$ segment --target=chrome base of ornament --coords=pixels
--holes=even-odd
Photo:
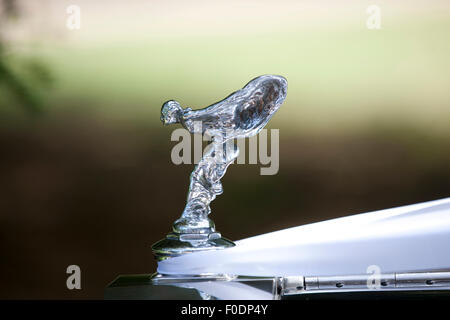
[[[157,261],[159,261],[189,253],[210,250],[219,250],[236,246],[233,242],[225,238],[223,238],[219,232],[213,232],[208,234],[202,233],[181,233],[171,232],[163,239],[153,244],[152,249],[154,255]]]

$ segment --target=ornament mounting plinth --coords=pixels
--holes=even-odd
[[[236,246],[233,242],[225,238],[223,238],[219,232],[214,232],[209,234],[191,233],[187,233],[181,234],[173,232],[167,235],[166,238],[155,243],[152,247],[153,254],[154,254],[157,261],[165,260],[165,259],[179,256],[184,254],[202,251],[217,250],[229,248]]]

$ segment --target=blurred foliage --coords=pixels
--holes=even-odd
[[[24,75],[19,75],[17,71],[13,68],[12,60],[8,52],[9,44],[4,38],[0,32],[0,87],[6,90],[14,98],[16,102],[24,108],[30,113],[35,114],[42,111],[42,100],[39,96],[40,89],[48,89],[51,85],[53,81],[50,71],[43,61],[35,57],[30,59],[22,58],[16,63],[23,71]],[[8,23],[13,23],[19,16],[19,8],[14,0],[0,0],[1,9],[0,14],[0,31],[4,28],[1,28]]]

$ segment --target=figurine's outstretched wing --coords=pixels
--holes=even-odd
[[[263,75],[252,80],[243,88],[231,94],[224,99],[203,109],[190,111],[186,112],[183,118],[184,126],[190,131],[194,133],[207,133],[212,136],[221,135],[227,139],[248,137],[257,134],[267,123],[282,104],[287,94],[287,81],[283,76],[269,75]]]

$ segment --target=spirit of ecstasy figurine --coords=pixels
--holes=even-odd
[[[163,104],[161,111],[161,120],[164,125],[179,123],[191,133],[206,135],[212,138],[212,142],[207,147],[202,158],[196,166],[190,177],[190,184],[186,206],[181,216],[173,225],[173,231],[164,238],[151,247],[158,261],[190,252],[221,249],[234,246],[233,242],[221,237],[220,233],[216,231],[214,223],[208,216],[211,211],[209,204],[215,197],[223,192],[220,180],[224,175],[228,167],[238,156],[239,150],[234,144],[233,139],[255,136],[265,126],[284,101],[287,93],[287,82],[284,77],[273,75],[263,75],[252,80],[244,87],[218,102],[201,110],[183,109],[178,102],[171,100]]]

